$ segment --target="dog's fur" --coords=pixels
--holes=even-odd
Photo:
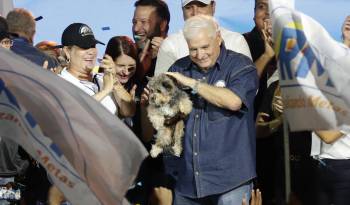
[[[184,118],[192,111],[192,103],[187,93],[179,88],[173,79],[164,74],[161,74],[150,79],[148,86],[150,92],[149,99],[149,104],[147,108],[149,118],[153,126],[157,131],[155,144],[152,147],[150,154],[154,158],[164,151],[164,148],[171,147],[172,154],[179,157],[182,151],[182,138],[184,134]]]

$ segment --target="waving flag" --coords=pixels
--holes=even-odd
[[[113,115],[95,100],[73,85],[50,72],[39,67],[9,51],[0,48],[0,136],[11,138],[19,144],[45,167],[50,177],[72,204],[122,204],[124,195],[136,176],[141,162],[146,156],[146,151],[136,137],[117,117]]]
[[[350,49],[332,39],[325,29],[317,22],[311,18],[301,13],[294,10],[294,1],[284,0],[270,0],[270,11],[272,19],[273,33],[276,55],[279,61],[278,64],[280,71],[280,83],[284,103],[285,111],[291,130],[295,131],[300,130],[320,130],[340,128],[341,129],[349,130],[350,118],[350,92],[346,90],[350,85]]]

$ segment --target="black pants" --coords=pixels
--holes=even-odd
[[[328,205],[332,204],[337,205],[350,205],[350,160],[342,160],[322,159],[318,164],[315,177],[316,177],[315,184],[317,205]]]

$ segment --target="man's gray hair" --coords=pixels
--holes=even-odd
[[[198,33],[203,30],[207,33],[209,37],[215,37],[219,31],[219,27],[217,22],[214,17],[206,15],[196,15],[186,20],[183,30],[184,35],[185,39],[192,39],[198,36]]]
[[[16,8],[11,11],[8,14],[6,18],[9,28],[9,32],[15,33],[22,32],[28,35],[34,35],[35,31],[35,21],[33,15],[28,11],[22,8]]]

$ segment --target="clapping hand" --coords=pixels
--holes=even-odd
[[[162,42],[163,42],[164,38],[160,37],[154,37],[154,39],[153,37],[151,41],[152,55],[152,59],[156,58],[158,53],[158,51],[160,47]]]
[[[265,43],[265,54],[270,57],[272,58],[275,54],[273,47],[272,30],[271,20],[270,19],[266,19],[264,22],[264,27],[261,32],[262,32],[263,36],[263,39]]]
[[[115,81],[116,68],[115,64],[113,60],[109,55],[105,55],[100,64],[100,68],[101,66],[104,70],[103,83],[103,90],[107,91],[108,93],[112,91],[116,80]]]

